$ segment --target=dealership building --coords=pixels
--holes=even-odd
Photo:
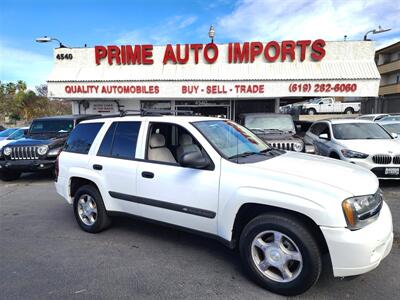
[[[71,100],[74,114],[100,113],[104,114],[115,113],[121,110],[135,110],[143,108],[182,110],[191,110],[196,114],[225,117],[235,119],[242,113],[257,112],[278,112],[280,105],[313,97],[378,97],[380,75],[374,60],[375,51],[373,41],[350,41],[332,42],[321,40],[300,40],[298,41],[282,41],[230,43],[224,44],[183,44],[158,46],[148,45],[96,46],[92,48],[55,48],[54,53],[54,67],[48,79],[48,96],[53,99]]]

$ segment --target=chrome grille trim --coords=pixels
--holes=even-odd
[[[10,157],[11,160],[28,160],[39,159],[39,157],[37,151],[38,146],[22,146],[18,147],[12,147],[12,151]]]
[[[385,154],[384,154],[373,155],[372,159],[375,164],[390,164],[392,161],[392,156]]]
[[[281,141],[283,142],[270,142],[269,144],[274,148],[278,149],[294,151],[294,143],[292,142],[285,142]]]

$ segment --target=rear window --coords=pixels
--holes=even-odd
[[[84,154],[88,153],[93,142],[97,134],[104,123],[83,123],[85,124],[80,124],[73,130],[68,139],[64,147],[64,151],[69,152]]]
[[[30,133],[32,134],[47,133],[64,133],[72,131],[74,124],[73,120],[63,119],[55,119],[53,120],[39,120],[33,121],[33,122],[30,128]]]
[[[134,159],[136,150],[137,140],[140,128],[141,122],[134,121],[136,122],[114,122],[110,127],[104,137],[98,152],[98,156],[105,156],[118,158],[125,159]]]

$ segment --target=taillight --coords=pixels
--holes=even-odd
[[[61,152],[60,152],[57,156],[55,163],[54,173],[55,175],[55,180],[57,183],[59,172],[59,156]]]

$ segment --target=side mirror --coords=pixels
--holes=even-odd
[[[395,139],[399,138],[398,137],[398,134],[396,133],[391,133],[391,136]]]
[[[198,150],[199,151],[194,151],[186,153],[185,153],[179,158],[179,162],[181,166],[186,167],[198,169],[202,169],[208,167],[210,163],[208,159],[204,156],[202,152]]]
[[[320,139],[329,140],[328,134],[327,133],[323,133],[319,135],[319,137]]]
[[[317,104],[321,105],[324,103],[321,102]]]

